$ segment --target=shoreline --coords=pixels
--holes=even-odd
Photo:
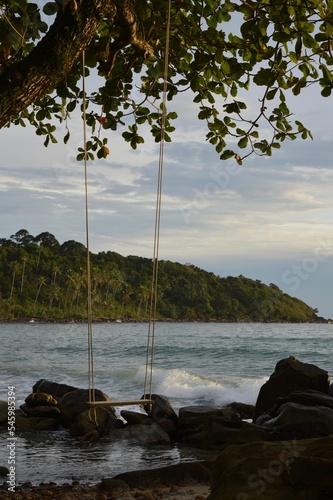
[[[87,499],[109,500],[113,499],[132,500],[151,500],[155,499],[172,500],[206,500],[210,493],[210,485],[208,482],[196,481],[190,481],[186,484],[176,484],[166,485],[161,482],[152,481],[152,484],[148,486],[130,486],[124,481],[110,478],[96,484],[89,482],[82,482],[78,479],[74,479],[71,483],[58,484],[53,482],[41,483],[38,485],[33,485],[29,482],[16,485],[14,491],[10,491],[7,482],[0,483],[0,495],[3,500],[9,500],[13,498],[20,500],[34,500],[43,499],[47,497],[58,498],[66,498],[66,500],[83,500]]]
[[[333,319],[317,318],[317,321],[262,321],[230,320],[231,321],[223,320],[192,320],[157,319],[153,322],[158,323],[189,323],[193,324],[197,323],[208,324],[206,323],[225,324],[235,324],[233,323],[242,324],[240,323],[249,324],[333,324]],[[75,319],[57,319],[53,318],[47,319],[39,319],[35,318],[27,319],[21,319],[17,318],[13,319],[0,319],[0,324],[83,324],[87,323],[87,319],[73,320]],[[144,319],[120,319],[96,318],[91,321],[95,324],[134,324],[132,323],[148,324],[150,320]]]

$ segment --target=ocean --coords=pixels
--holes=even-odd
[[[159,323],[155,324],[155,339],[153,381],[153,392],[167,397],[177,413],[180,407],[195,405],[210,405],[223,406],[235,401],[254,404],[260,388],[272,373],[278,361],[291,355],[303,362],[312,363],[333,374],[333,324],[189,323]],[[16,434],[16,480],[18,484],[30,481],[34,484],[51,481],[61,484],[70,482],[75,478],[96,483],[103,477],[110,477],[125,471],[159,467],[180,462],[214,458],[211,451],[193,449],[176,444],[144,447],[124,442],[113,442],[107,438],[94,445],[85,445],[69,437],[67,429],[51,432]],[[0,328],[0,399],[7,401],[9,385],[15,387],[17,408],[22,404],[36,382],[42,378],[83,388],[88,388],[88,355],[87,324],[1,323]],[[114,399],[139,399],[143,393],[148,325],[144,323],[98,323],[93,325],[94,385]],[[8,431],[3,427],[0,433],[0,466],[7,466],[8,454]],[[126,409],[143,411],[133,406]]]

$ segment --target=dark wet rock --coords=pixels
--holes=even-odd
[[[333,397],[333,383],[331,383],[329,387],[329,389],[328,394]]]
[[[6,401],[0,400],[0,425],[2,425],[6,423],[8,418],[8,401]]]
[[[270,431],[260,426],[244,421],[238,421],[236,426],[225,425],[224,420],[218,417],[212,417],[204,420],[203,425],[193,432],[189,432],[183,435],[181,439],[182,443],[201,448],[216,449],[222,449],[233,444],[239,444],[256,441],[261,441],[269,439]]]
[[[228,500],[232,499],[243,500],[247,499],[268,500],[314,500],[329,500],[333,496],[325,496],[328,491],[332,492],[332,479],[333,435],[325,438],[296,441],[282,441],[249,443],[243,445],[231,446],[218,455],[214,465],[211,481],[211,493],[206,500]],[[320,465],[325,467],[321,470]]]
[[[241,427],[241,418],[238,412],[232,408],[221,408],[210,406],[190,406],[188,407],[182,407],[179,411],[179,428],[190,428],[194,429],[204,424],[207,419],[218,419],[221,425],[233,427]]]
[[[285,404],[290,402],[302,405],[308,407],[317,406],[321,406],[333,409],[333,397],[318,391],[312,390],[306,390],[302,391],[296,391],[291,393],[287,396],[278,398],[275,404],[267,413],[263,414],[257,419],[258,425],[263,419],[267,419],[267,415],[271,418],[277,415],[280,407]]]
[[[4,477],[8,475],[10,471],[9,470],[8,468],[4,466],[0,466],[0,477]]]
[[[59,426],[59,420],[55,418],[36,417],[32,417],[24,416],[18,413],[16,414],[15,427],[17,432],[43,431],[51,431],[56,430]]]
[[[212,462],[193,462],[191,463],[183,463],[159,468],[146,470],[132,471],[120,474],[112,478],[124,481],[131,488],[135,487],[148,488],[159,485],[167,486],[171,486],[175,485],[180,486],[185,486],[196,482],[207,483],[210,481]]]
[[[69,426],[76,422],[76,417],[80,414],[84,412],[89,409],[89,405],[87,404],[89,401],[89,389],[77,389],[77,390],[66,393],[60,400],[58,404],[60,411],[65,423]],[[94,397],[95,401],[111,401],[109,397],[101,391],[95,388],[95,395]],[[113,413],[115,413],[114,407],[107,405],[106,408]]]
[[[36,393],[32,393],[26,397],[25,402],[28,405],[32,407],[35,406],[56,406],[58,402],[51,394],[40,392]]]
[[[171,436],[177,431],[178,421],[178,417],[174,410],[170,404],[169,400],[164,396],[155,394],[151,394],[151,398],[153,401],[153,405],[145,405],[144,409],[149,417],[157,423]],[[144,398],[144,396],[141,397]]]
[[[262,423],[264,427],[274,430],[273,438],[277,439],[304,439],[314,437],[328,436],[333,434],[333,409],[319,406],[309,407],[290,402],[282,405],[274,418],[269,419]]]
[[[60,420],[61,415],[60,410],[55,406],[30,406],[26,404],[22,404],[20,407],[24,414],[30,417],[46,417],[59,418]]]
[[[122,429],[115,429],[110,432],[109,437],[113,440],[128,440],[135,443],[142,445],[160,444],[164,445],[170,443],[170,439],[169,435],[165,432],[161,426],[155,422],[147,419],[146,423],[144,424],[129,425]]]
[[[140,424],[145,422],[149,417],[145,414],[138,412],[131,411],[127,410],[121,410],[120,415],[121,413],[122,418],[130,425]]]
[[[333,433],[332,425],[333,409],[333,398],[326,394],[311,389],[306,391],[297,391],[285,397],[278,398],[275,405],[266,413],[259,416],[256,422],[259,425],[272,429],[271,439],[305,439],[326,436]]]
[[[76,387],[61,383],[60,384],[46,379],[41,379],[35,383],[33,387],[33,392],[43,392],[49,394],[58,400],[67,393],[79,389]]]
[[[80,438],[80,442],[83,443],[96,444],[99,440],[99,434],[97,430],[92,430],[85,435],[81,437],[78,434],[76,435],[71,436],[74,437]],[[70,433],[72,432],[74,435],[74,427],[73,425],[70,429]],[[76,428],[75,428],[76,432],[78,432]]]
[[[311,487],[315,486],[318,488],[322,489],[324,485],[330,487],[330,493],[332,496],[333,488],[333,458],[312,457],[298,456],[284,463],[284,466],[281,473],[282,480],[286,483],[297,488],[301,488],[305,486]]]
[[[240,415],[241,419],[245,419],[252,420],[254,415],[255,406],[251,404],[249,404],[238,402],[234,402],[229,404],[226,406],[234,409]]]
[[[117,495],[118,494],[124,491],[128,491],[130,488],[128,484],[126,482],[119,479],[109,478],[102,478],[101,482],[101,486],[102,490],[104,490],[112,492],[117,492]]]
[[[71,435],[76,436],[84,436],[91,432],[91,431],[96,430],[99,436],[104,436],[110,433],[114,429],[123,427],[123,423],[121,420],[117,419],[113,412],[106,408],[100,407],[91,408],[81,413],[77,416],[75,424],[71,426],[70,431]]]
[[[303,390],[312,389],[327,394],[329,389],[329,377],[327,372],[312,364],[303,363],[299,361],[291,355],[289,358],[279,361],[276,365],[274,373],[270,377],[268,381],[261,387],[256,403],[253,420],[255,423],[258,417],[272,408],[279,397],[286,396],[293,392]]]

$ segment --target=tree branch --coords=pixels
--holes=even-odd
[[[90,41],[103,18],[113,18],[116,12],[114,0],[76,0],[74,9],[71,1],[59,11],[55,20],[48,32],[29,54],[22,60],[8,67],[0,76],[0,128],[4,127],[15,117],[37,99],[52,91],[57,85],[70,71],[82,51]]]

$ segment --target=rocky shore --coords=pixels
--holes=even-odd
[[[15,411],[16,433],[35,431],[52,432],[59,428],[67,428],[69,436],[82,441],[93,443],[100,439],[127,440],[146,446],[176,442],[184,446],[213,450],[217,457],[213,461],[182,463],[157,469],[134,471],[105,478],[98,484],[83,484],[76,477],[71,484],[61,485],[50,483],[37,486],[28,483],[16,486],[14,491],[8,491],[8,464],[0,464],[0,469],[4,482],[0,489],[0,498],[23,499],[51,498],[76,499],[155,499],[214,500],[291,499],[328,500],[333,498],[333,393],[328,373],[317,366],[303,363],[292,356],[278,362],[273,373],[260,390],[254,407],[237,402],[222,408],[200,406],[182,407],[177,414],[163,395],[152,394],[152,404],[143,404],[144,413],[122,410],[117,418],[110,396],[96,389],[94,399],[99,402],[98,407],[89,407],[89,390],[41,379],[36,383],[22,406]],[[8,427],[8,401],[0,403],[0,425]]]

